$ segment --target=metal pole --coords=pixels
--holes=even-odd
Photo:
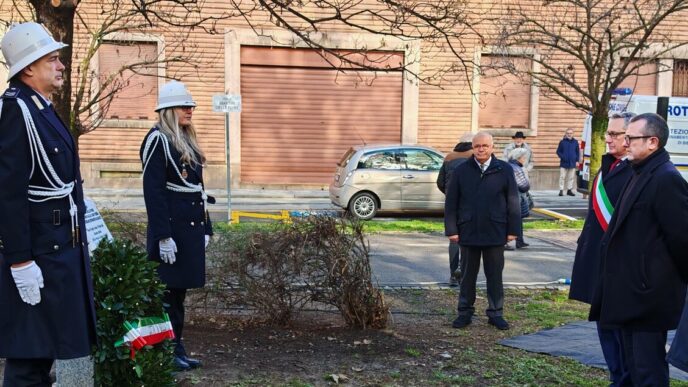
[[[667,119],[668,115],[669,101],[669,97],[658,97],[656,113],[664,118],[665,122]]]
[[[225,115],[226,149],[226,178],[227,200],[227,204],[228,222],[231,222],[232,218],[231,207],[231,178],[230,155],[230,113],[226,111]]]

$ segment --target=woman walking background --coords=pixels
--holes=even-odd
[[[530,187],[528,177],[523,168],[524,164],[528,157],[528,150],[524,148],[516,148],[509,153],[508,157],[510,166],[513,168],[519,192],[521,208],[521,220],[529,215],[529,209],[530,211],[528,193]],[[530,245],[524,241],[522,228],[521,224],[521,230],[516,240],[516,248],[523,248]]]
[[[191,120],[196,103],[183,83],[172,80],[160,89],[157,111],[160,119],[146,136],[141,146],[140,155],[143,165],[143,187],[148,221],[147,232],[147,249],[150,259],[159,261],[158,273],[167,290],[164,300],[175,335],[175,364],[178,369],[185,370],[199,366],[200,361],[188,357],[182,341],[184,321],[184,303],[187,289],[204,287],[205,281],[205,249],[212,234],[212,229],[206,206],[208,199],[203,187],[203,167],[205,157],[197,142],[195,129]]]

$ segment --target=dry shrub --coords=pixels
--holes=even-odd
[[[314,302],[319,302],[334,306],[340,311],[347,325],[359,328],[385,328],[389,311],[381,292],[372,283],[367,241],[362,232],[361,224],[338,218],[312,216],[284,225],[257,229],[251,232],[248,238],[229,237],[217,246],[224,245],[224,252],[213,256],[214,268],[208,271],[214,285],[209,286],[216,290],[229,284],[233,295],[232,303],[241,303],[253,308],[264,318],[274,323],[287,324],[297,312]],[[217,286],[219,280],[224,284]]]

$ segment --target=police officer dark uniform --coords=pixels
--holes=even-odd
[[[199,361],[188,357],[182,342],[184,319],[184,302],[187,289],[204,287],[205,281],[205,249],[212,234],[212,229],[206,208],[207,202],[215,202],[205,194],[203,184],[203,165],[205,158],[196,141],[196,134],[191,120],[192,112],[196,105],[184,84],[180,82],[172,81],[161,87],[157,109],[159,121],[149,132],[142,143],[140,154],[143,165],[143,187],[148,219],[147,236],[147,248],[150,259],[161,262],[158,271],[160,278],[168,287],[164,301],[175,333],[175,363],[178,369],[184,370],[199,366]]]
[[[67,128],[56,113],[48,97],[63,84],[62,72],[65,68],[59,60],[57,51],[66,45],[55,41],[42,25],[31,22],[12,26],[0,43],[4,57],[9,66],[10,88],[3,94],[0,115],[0,228],[0,357],[6,358],[4,386],[51,386],[49,372],[54,359],[69,359],[88,356],[95,342],[95,313],[84,219],[85,208],[76,145]]]

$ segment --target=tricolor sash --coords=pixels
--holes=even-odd
[[[595,180],[593,187],[593,195],[592,200],[593,210],[600,225],[605,233],[607,230],[614,211],[614,208],[608,197],[604,186],[601,171]]]
[[[115,343],[115,347],[126,345],[130,347],[130,355],[133,360],[135,356],[135,352],[146,346],[159,343],[166,339],[173,339],[175,338],[171,323],[168,316],[165,312],[162,318],[156,317],[148,317],[140,318],[135,321],[124,321],[124,325],[126,332],[122,339]]]

